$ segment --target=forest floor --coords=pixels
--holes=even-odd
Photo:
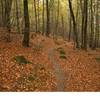
[[[0,91],[100,91],[100,49],[83,51],[83,50],[74,49],[73,47],[73,43],[71,42],[67,42],[60,39],[54,41],[53,39],[41,36],[42,35],[38,35],[33,39],[31,39],[30,46],[29,48],[26,48],[21,45],[20,37],[16,35],[12,35],[12,42],[8,43],[7,44],[4,40],[0,40]],[[25,58],[24,61],[27,60],[27,62],[23,62],[23,59],[20,58]]]

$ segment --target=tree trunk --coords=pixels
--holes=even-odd
[[[70,13],[73,21],[73,27],[74,35],[74,39],[76,43],[76,48],[79,48],[78,37],[77,31],[75,18],[74,13],[72,7],[72,5],[71,0],[68,0],[69,4]]]
[[[35,25],[36,29],[35,27],[36,34],[38,30],[37,19],[37,15],[36,4],[36,0],[34,0],[34,6],[35,18]]]
[[[45,8],[44,5],[45,5],[44,2],[45,4],[44,0],[43,1],[43,7],[42,20],[42,33],[44,36],[44,32],[45,28],[44,30],[45,26],[44,23],[45,25],[44,13]]]
[[[47,23],[46,32],[46,36],[49,36],[50,32],[50,17],[49,6],[49,2],[50,1],[46,0],[46,7],[47,19]]]
[[[16,0],[16,14],[17,26],[17,32],[20,33],[19,20],[19,12],[18,1]]]
[[[25,47],[29,47],[29,36],[30,28],[29,30],[30,26],[29,19],[28,6],[28,0],[24,0],[24,18],[25,24],[24,33],[23,46]]]

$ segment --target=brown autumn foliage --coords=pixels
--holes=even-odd
[[[93,51],[91,50],[85,51],[74,49],[73,48],[73,43],[71,42],[69,43],[62,40],[56,40],[56,43],[53,39],[41,36],[42,35],[38,35],[33,39],[31,39],[30,47],[29,48],[25,48],[21,45],[21,41],[13,37],[13,38],[12,42],[8,43],[5,43],[7,42],[1,40],[0,43],[0,91],[58,91],[57,89],[57,85],[58,83],[55,68],[56,66],[58,69],[57,65],[55,66],[52,62],[49,57],[49,52],[50,54],[51,50],[54,50],[53,55],[55,61],[60,67],[64,75],[64,87],[63,91],[100,91],[100,60],[95,59],[100,57],[100,49],[95,50]],[[29,61],[33,63],[23,64],[18,64],[13,58],[16,56],[23,56]],[[59,52],[59,48],[63,49],[63,51],[61,52]],[[66,57],[61,57],[61,55],[65,56]]]

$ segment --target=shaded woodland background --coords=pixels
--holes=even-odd
[[[100,47],[100,1],[98,0],[61,0],[63,1],[59,0],[8,0],[10,1],[4,0],[0,0],[0,26],[4,28],[9,32],[7,33],[14,32],[18,32],[16,33],[21,34],[23,33],[25,35],[27,43],[29,39],[28,40],[29,31],[33,33],[30,35],[35,35],[36,33],[40,33],[44,35],[49,36],[51,35],[52,37],[56,38],[59,36],[63,37],[66,40],[74,40],[75,44],[76,42],[76,47],[86,49],[89,47],[93,49]]]

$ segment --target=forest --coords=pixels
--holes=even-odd
[[[90,91],[91,92],[95,91],[96,92],[100,91],[100,0],[0,0],[0,91],[3,92],[43,92],[74,92]]]

